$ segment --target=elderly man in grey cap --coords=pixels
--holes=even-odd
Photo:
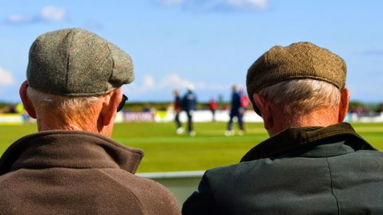
[[[239,164],[209,170],[204,174],[197,191],[193,193],[183,205],[183,214],[218,214],[222,215],[275,214],[383,214],[383,154],[375,149],[358,135],[349,124],[343,122],[348,109],[349,91],[345,88],[346,66],[342,59],[328,50],[306,42],[299,42],[286,47],[275,46],[261,56],[250,68],[247,75],[247,89],[255,110],[264,119],[264,126],[271,137],[256,146],[246,153]]]
[[[117,47],[97,35],[81,29],[65,29],[44,34],[38,37],[31,46],[26,80],[20,88],[20,95],[25,108],[32,117],[36,118],[39,132],[23,137],[11,145],[0,159],[0,214],[122,214],[148,214],[159,215],[180,214],[176,201],[167,189],[153,181],[135,176],[134,173],[143,155],[141,150],[126,147],[110,139],[116,113],[123,105],[126,99],[120,87],[131,82],[133,78],[133,67],[130,57]]]

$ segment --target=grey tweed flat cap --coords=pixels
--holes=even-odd
[[[30,49],[29,56],[29,61],[27,71],[27,81],[30,86],[35,89],[43,92],[57,95],[77,97],[80,96],[95,96],[105,94],[120,87],[124,84],[128,84],[134,80],[133,65],[130,56],[114,45],[95,34],[78,28],[70,28],[46,33],[38,37],[33,43]]]

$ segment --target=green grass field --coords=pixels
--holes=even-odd
[[[185,135],[176,135],[174,123],[138,123],[116,124],[113,136],[114,140],[131,147],[144,149],[145,155],[137,172],[187,171],[192,170],[202,170],[219,166],[237,163],[245,153],[255,145],[268,137],[261,123],[247,123],[247,133],[243,136],[235,136],[227,137],[223,135],[225,130],[226,123],[216,123],[195,123],[195,129],[198,134],[194,137],[189,137]],[[35,132],[36,128],[36,124],[27,124],[20,126],[0,126],[0,154],[2,154],[9,145],[20,137]],[[383,150],[383,123],[358,123],[353,125],[357,132],[379,150]]]

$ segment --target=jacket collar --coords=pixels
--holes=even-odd
[[[292,150],[296,150],[303,147],[313,147],[320,144],[340,142],[344,140],[344,144],[351,146],[355,150],[367,149],[372,150],[376,150],[357,134],[350,124],[346,123],[340,123],[326,127],[313,127],[291,128],[287,129],[280,133],[262,142],[253,148],[248,152],[245,155],[241,160],[241,162],[265,158],[274,158],[282,155]]]
[[[2,156],[0,159],[0,175],[22,168],[38,169],[55,167],[72,168],[120,168],[132,173],[136,171],[139,163],[143,156],[143,152],[138,149],[129,148],[115,142],[109,138],[97,134],[80,131],[69,131],[58,130],[54,131],[45,131],[26,136],[13,143]]]

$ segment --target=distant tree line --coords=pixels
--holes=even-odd
[[[172,102],[129,102],[125,105],[124,110],[131,111],[138,111],[154,109],[159,110],[167,110],[172,104]],[[357,101],[351,101],[349,105],[349,112],[378,113],[383,112],[383,103],[365,103]],[[225,109],[229,108],[230,104],[229,102],[218,102],[218,109]],[[202,102],[198,104],[197,109],[208,109],[209,104],[207,103],[209,102]],[[252,109],[251,104],[250,102],[249,110],[250,109]]]
[[[364,113],[378,113],[383,112],[383,103],[365,103],[357,101],[351,101],[349,105],[349,112],[358,112],[362,111]]]
[[[124,106],[123,110],[128,111],[148,111],[152,109],[159,110],[166,110],[174,104],[171,102],[129,102]],[[197,104],[197,109],[201,110],[202,109],[208,109],[209,103],[207,102],[202,102]],[[220,102],[222,103],[218,103],[218,109],[225,109],[229,107],[230,103],[228,102]]]

